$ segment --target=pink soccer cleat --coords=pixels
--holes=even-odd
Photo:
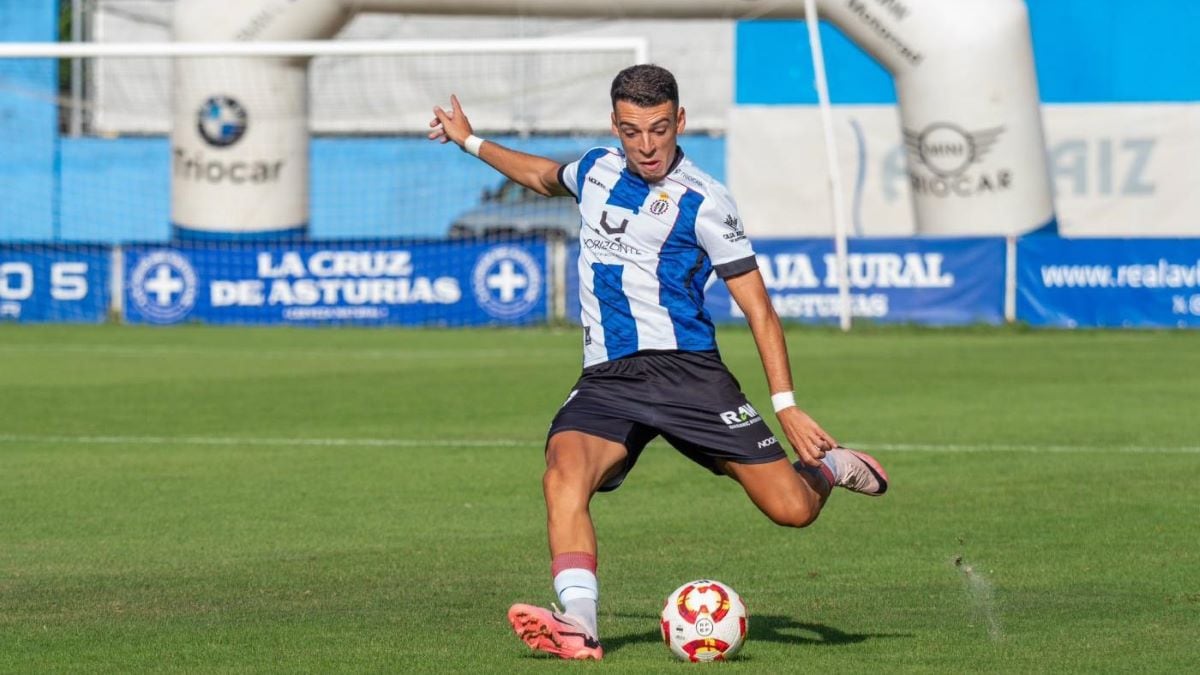
[[[836,485],[852,491],[872,496],[879,496],[885,493],[888,487],[888,476],[877,460],[864,452],[838,447],[826,452],[826,459],[831,459],[836,466],[834,473],[837,478]]]
[[[515,604],[508,610],[508,619],[517,635],[533,650],[548,653],[564,659],[599,660],[603,658],[603,648],[597,640],[571,618],[543,608],[525,604]]]

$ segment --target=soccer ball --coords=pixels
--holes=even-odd
[[[740,595],[727,585],[713,580],[697,580],[682,585],[667,597],[661,616],[662,637],[673,654],[681,660],[694,662],[724,660],[736,654],[745,640],[748,626],[748,614]]]

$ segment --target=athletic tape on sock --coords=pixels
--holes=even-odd
[[[564,570],[574,568],[584,569],[595,573],[597,569],[597,561],[594,554],[580,551],[562,553],[554,556],[552,560],[551,570],[552,576],[556,576]]]

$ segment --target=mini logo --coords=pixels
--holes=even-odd
[[[714,630],[714,625],[712,621],[706,617],[700,617],[695,624],[695,628],[698,635],[706,637],[712,634]]]
[[[592,344],[591,326],[584,326],[584,342],[585,346]]]
[[[539,265],[529,253],[518,247],[500,246],[490,250],[478,260],[474,268],[472,279],[475,297],[481,308],[493,317],[504,319],[514,319],[530,312],[541,298],[542,276]]]
[[[602,228],[610,235],[623,234],[625,233],[629,222],[627,219],[623,219],[619,225],[615,226],[610,226],[608,222],[608,214],[606,210],[601,213],[602,214],[600,223]]]
[[[1014,182],[1013,172],[1007,168],[976,167],[972,170],[973,165],[980,164],[993,148],[1005,129],[1001,126],[974,131],[967,131],[954,124],[946,122],[935,122],[919,132],[908,129],[903,130],[910,165],[909,176],[913,195],[927,195],[938,198],[955,197],[967,198],[1011,189]],[[912,170],[919,165],[925,167],[929,173]]]
[[[656,201],[650,205],[649,210],[653,215],[662,215],[669,210],[670,206],[669,196],[665,193],[660,193]]]
[[[757,445],[759,449],[770,447],[777,444],[778,442],[777,438],[773,435],[769,437],[758,442]]]
[[[731,429],[735,429],[742,428],[761,421],[760,415],[751,404],[747,403],[734,410],[720,413],[721,420]]]
[[[197,114],[197,129],[202,138],[209,144],[215,147],[229,147],[242,138],[247,128],[248,115],[244,107],[236,100],[227,96],[214,96],[207,99],[201,106]]]
[[[992,148],[1004,130],[1003,126],[969,132],[953,124],[945,122],[938,122],[930,125],[920,132],[904,129],[906,148],[932,172],[943,177],[950,177],[962,174],[971,164],[980,162]]]
[[[173,251],[156,251],[140,259],[130,274],[130,287],[133,304],[149,321],[157,323],[169,323],[177,321],[187,315],[195,304],[197,284],[197,278],[194,270],[185,257]]]
[[[598,186],[606,191],[609,191],[609,187],[597,179],[591,176],[587,177],[588,182]]]

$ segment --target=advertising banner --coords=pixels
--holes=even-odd
[[[278,245],[225,244],[220,246],[130,247],[125,253],[125,316],[130,323],[292,324],[431,325],[459,326],[497,324],[515,325],[547,321],[546,244],[534,242],[482,243],[393,243],[385,242],[331,242]]]
[[[1200,178],[1200,133],[1200,105],[1193,103],[1141,103],[1134,105],[1106,104],[1043,105],[1047,158],[1055,194],[1058,225],[1063,236],[1112,237],[1194,237],[1200,232],[1200,191],[1192,189]],[[851,234],[863,236],[906,236],[916,233],[911,199],[915,196],[975,201],[987,205],[994,196],[1011,193],[1033,177],[1016,170],[985,171],[970,159],[1005,141],[1010,129],[968,128],[946,139],[947,130],[935,127],[905,128],[898,124],[896,107],[888,105],[837,105],[832,111]],[[728,178],[750,236],[832,236],[834,222],[828,188],[820,110],[814,106],[737,106],[731,113]],[[908,154],[917,156],[919,174],[913,174],[905,161]],[[961,234],[968,234],[968,223],[964,223]]]
[[[1003,322],[1005,251],[1004,238],[892,238],[886,239],[856,239],[849,241],[849,280],[853,318],[884,323],[916,323],[939,325]],[[833,243],[828,240],[763,240],[754,243],[760,269],[778,315],[785,321],[837,323],[839,314],[838,280]],[[706,304],[715,322],[739,320],[743,317],[722,283],[711,283]]]
[[[1017,319],[1031,324],[1064,327],[1200,327],[1200,239],[1066,239],[1048,236],[1030,236],[1018,240],[1017,269]]]
[[[99,323],[106,319],[109,300],[110,249],[104,246],[82,245],[50,246],[46,245],[0,246],[0,321],[37,322],[74,322]]]
[[[982,323],[999,324],[1004,322],[1005,239],[1001,238],[892,238],[851,240],[849,262],[852,313],[855,319],[891,323],[918,323],[936,325]],[[776,310],[784,321],[815,323],[837,323],[839,315],[838,281],[831,240],[793,239],[761,239],[754,242],[760,270]],[[706,292],[706,306],[715,323],[743,321],[743,316],[723,284],[713,274]],[[567,319],[579,322],[577,246],[568,250],[567,277]]]

